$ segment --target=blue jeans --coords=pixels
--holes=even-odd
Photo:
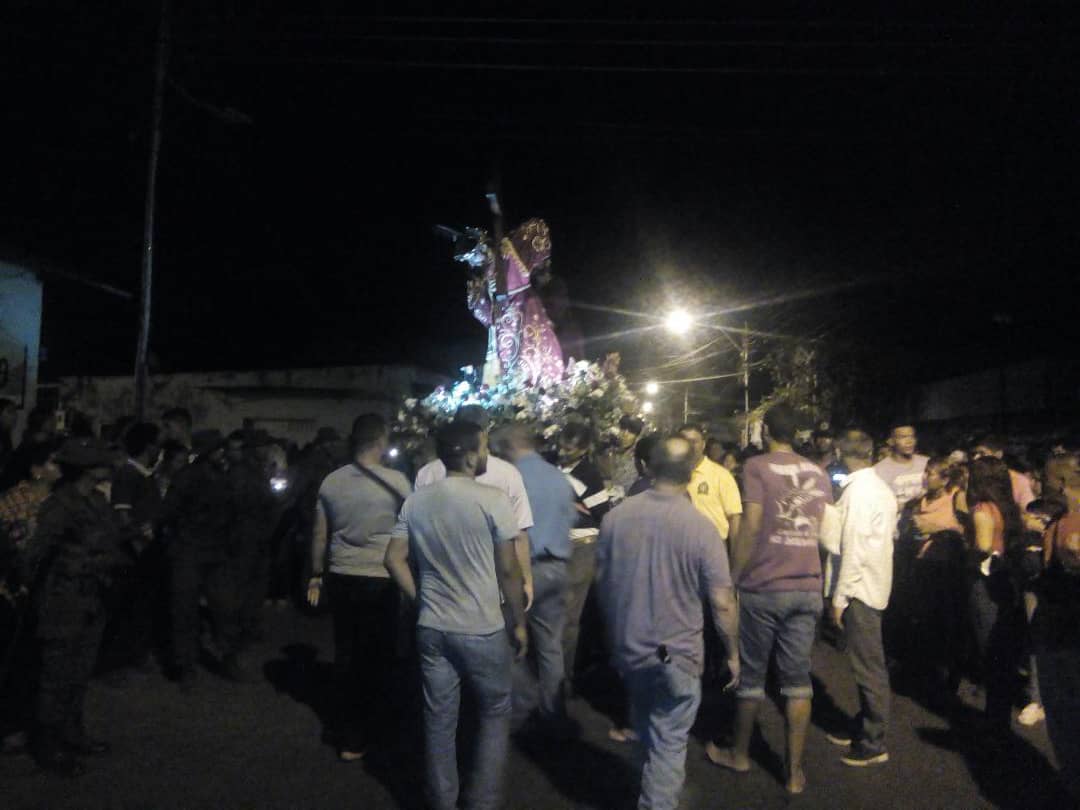
[[[496,810],[502,803],[504,774],[508,755],[511,712],[511,650],[506,633],[501,631],[488,635],[455,634],[418,626],[417,644],[420,661],[424,703],[425,761],[428,800],[433,810],[455,810],[459,793],[456,741],[462,680],[474,694],[479,712],[474,771],[465,798],[465,807],[471,810]]]
[[[813,695],[810,676],[810,656],[818,622],[823,610],[823,598],[820,590],[806,591],[739,592],[739,647],[741,663],[741,675],[736,694],[738,698],[762,700],[765,695],[765,682],[769,660],[774,648],[781,694],[789,698],[810,699]]]
[[[630,713],[635,723],[644,757],[638,810],[673,810],[678,806],[679,798],[685,779],[685,766],[689,733],[696,717],[701,700],[701,679],[670,663],[625,672],[624,677],[631,705]]]
[[[563,695],[564,667],[563,634],[567,611],[568,586],[567,561],[551,559],[535,559],[532,564],[534,600],[527,617],[530,653],[527,660],[514,664],[514,720],[523,719],[536,707],[544,718],[565,716],[565,703]]]

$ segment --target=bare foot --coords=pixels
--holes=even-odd
[[[366,752],[367,751],[355,751],[343,750],[339,752],[339,759],[343,762],[354,762],[363,758]]]
[[[613,741],[621,743],[633,742],[638,740],[638,735],[631,728],[611,728],[608,733],[608,737]]]
[[[740,773],[747,773],[750,769],[750,762],[748,757],[738,757],[732,749],[721,749],[710,741],[706,746],[706,755],[710,762],[718,766]]]
[[[791,769],[787,782],[785,786],[788,793],[795,795],[803,793],[806,787],[806,779],[803,771],[800,767],[796,769]]]

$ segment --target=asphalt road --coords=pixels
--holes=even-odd
[[[133,810],[145,808],[411,808],[421,806],[420,739],[413,729],[414,711],[397,710],[396,743],[373,750],[361,763],[341,764],[325,736],[324,721],[330,717],[328,681],[332,649],[329,619],[284,609],[270,614],[268,641],[252,651],[259,679],[239,686],[205,673],[195,694],[184,695],[160,674],[139,676],[120,688],[95,680],[87,702],[90,733],[110,739],[114,750],[110,757],[88,761],[87,773],[75,781],[44,775],[27,756],[0,757],[0,808],[63,808]],[[951,732],[948,722],[904,696],[895,698],[889,764],[871,769],[851,769],[840,763],[839,750],[827,742],[817,719],[830,705],[849,713],[856,707],[855,691],[844,657],[823,643],[815,650],[815,723],[808,742],[806,768],[809,784],[805,795],[792,799],[785,794],[779,775],[783,736],[781,713],[770,703],[765,706],[751,773],[739,775],[722,771],[704,760],[703,745],[709,735],[730,729],[731,706],[727,699],[711,695],[703,706],[690,748],[683,808],[920,808],[1063,808],[1071,806],[1061,790],[1044,728],[1014,728],[1014,736],[1000,746],[974,735]],[[609,720],[601,711],[608,687],[602,677],[570,705],[573,716],[584,726],[580,741],[556,746],[517,739],[510,762],[508,808],[595,808],[603,810],[635,806],[631,748],[608,741]]]

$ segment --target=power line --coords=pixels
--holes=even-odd
[[[250,34],[245,38],[260,41],[292,41],[303,40],[404,43],[482,44],[548,47],[583,46],[618,47],[637,47],[646,46],[692,48],[769,48],[791,50],[808,49],[889,49],[906,48],[923,50],[928,49],[947,49],[954,50],[993,47],[993,49],[1035,47],[1043,43],[1036,41],[978,41],[956,42],[942,41],[854,40],[829,40],[795,41],[780,39],[637,39],[553,38],[537,36],[523,37],[494,36],[406,34],[353,34],[337,31],[299,31],[282,32],[270,31]]]
[[[983,22],[947,21],[852,20],[756,19],[732,19],[724,20],[696,17],[670,19],[660,18],[632,19],[628,18],[520,17],[447,16],[427,15],[408,16],[400,15],[374,15],[376,16],[329,17],[337,21],[360,21],[374,23],[448,24],[551,25],[581,25],[638,26],[654,28],[660,26],[759,28],[800,27],[807,28],[856,28],[878,30],[898,29],[911,30],[925,29],[938,31],[944,28],[971,30],[1005,27],[1016,20]],[[1057,30],[1061,27],[1053,23],[1024,22],[1020,27],[1044,30]],[[294,17],[289,20],[294,23],[305,18]]]
[[[458,62],[415,60],[367,60],[345,57],[287,56],[275,59],[260,55],[247,60],[234,59],[229,61],[279,64],[342,65],[371,69],[477,71],[495,72],[584,73],[706,75],[865,78],[930,78],[985,79],[1013,77],[1022,73],[1028,79],[1048,80],[1055,78],[1072,81],[1070,73],[1063,65],[1058,74],[1040,70],[994,70],[981,66],[966,70],[885,67],[847,68],[824,68],[709,66],[667,66],[486,62]]]

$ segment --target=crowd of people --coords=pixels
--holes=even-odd
[[[284,605],[300,590],[302,551],[310,540],[316,493],[324,477],[347,460],[346,444],[327,428],[302,452],[260,431],[241,429],[225,436],[218,430],[193,430],[191,414],[181,407],[165,411],[159,424],[129,420],[95,434],[89,421],[74,414],[61,431],[54,410],[31,410],[20,444],[13,446],[14,404],[0,399],[0,689],[0,727],[5,752],[29,748],[43,768],[69,775],[83,771],[82,757],[106,754],[109,746],[88,734],[82,716],[88,681],[98,672],[115,685],[164,669],[186,694],[196,688],[204,645],[223,676],[242,682],[255,676],[244,652],[262,638],[264,602]],[[204,623],[212,631],[203,645]]]
[[[635,746],[641,755],[640,808],[675,808],[682,790],[689,736],[706,688],[731,693],[735,720],[705,747],[711,763],[738,774],[751,770],[750,743],[761,706],[775,685],[785,713],[784,788],[794,795],[808,789],[803,762],[813,697],[810,650],[823,637],[846,651],[859,700],[859,714],[827,730],[845,765],[870,768],[887,762],[891,695],[901,688],[993,742],[1008,735],[1011,723],[1046,723],[1067,787],[1077,794],[1077,687],[1080,675],[1080,448],[1067,441],[1022,460],[1009,443],[992,435],[920,456],[913,424],[897,423],[881,445],[859,427],[802,437],[796,412],[782,403],[766,411],[760,448],[724,445],[690,423],[671,433],[645,433],[642,421],[626,416],[614,446],[601,448],[589,424],[571,420],[551,443],[525,423],[491,426],[483,409],[468,406],[434,434],[434,457],[414,470],[392,451],[390,428],[378,414],[360,415],[345,443],[327,428],[303,454],[252,429],[192,432],[190,414],[174,408],[158,424],[128,423],[103,440],[84,431],[59,439],[45,414],[33,415],[17,449],[10,441],[10,403],[0,403],[0,513],[5,611],[4,695],[5,746],[27,741],[41,766],[70,775],[107,746],[86,733],[81,708],[88,680],[110,654],[134,669],[166,664],[186,693],[199,681],[201,614],[206,612],[222,676],[242,681],[252,677],[246,651],[260,636],[264,603],[301,577],[307,604],[327,607],[333,618],[336,743],[341,761],[357,761],[395,730],[385,697],[412,688],[395,664],[411,660],[419,677],[414,699],[422,705],[426,796],[432,808],[501,808],[511,734],[530,734],[557,744],[580,733],[567,707],[589,666],[608,660],[621,681],[622,704],[608,735]],[[463,688],[471,694],[473,763],[467,780],[458,774],[457,740]],[[980,683],[986,708],[965,720],[962,689]]]

